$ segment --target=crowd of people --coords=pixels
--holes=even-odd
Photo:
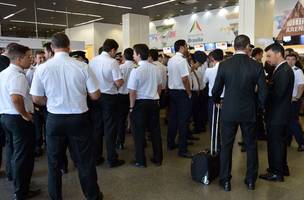
[[[291,49],[285,50],[277,41],[265,48],[266,64],[262,64],[264,50],[260,48],[253,48],[248,37],[244,35],[237,36],[234,41],[235,55],[225,55],[222,49],[216,49],[207,54],[201,51],[197,51],[191,54],[186,40],[177,40],[174,45],[175,56],[161,55],[158,50],[149,48],[146,44],[137,44],[117,54],[119,44],[113,39],[105,40],[96,57],[89,61],[81,51],[70,52],[70,39],[63,33],[55,33],[52,38],[51,42],[44,45],[44,51],[35,51],[33,57],[31,48],[15,43],[10,43],[0,57],[0,111],[1,117],[0,156],[5,145],[6,159],[5,175],[8,181],[12,181],[14,186],[14,199],[22,200],[39,195],[40,189],[29,188],[34,167],[34,158],[46,153],[48,164],[48,190],[50,199],[57,200],[62,199],[62,175],[68,172],[67,148],[77,169],[82,190],[86,199],[95,200],[103,199],[103,195],[99,188],[97,180],[96,166],[107,162],[109,168],[121,167],[125,162],[116,151],[125,149],[125,137],[130,125],[135,150],[134,159],[131,163],[134,167],[147,168],[146,148],[147,140],[151,141],[153,157],[149,160],[158,167],[163,163],[163,146],[160,122],[160,110],[164,109],[168,125],[166,145],[169,151],[177,150],[177,156],[184,158],[192,158],[194,152],[190,152],[188,146],[200,138],[193,135],[205,132],[207,127],[212,131],[213,108],[220,109],[220,144],[218,148],[220,152],[220,184],[226,192],[231,190],[231,181],[232,151],[235,137],[239,126],[242,134],[242,151],[247,152],[247,170],[245,182],[249,190],[254,190],[258,174],[258,158],[257,139],[267,139],[269,169],[258,177],[270,181],[284,181],[284,176],[290,176],[287,160],[287,148],[294,136],[299,146],[298,151],[304,151],[304,140],[299,118],[299,114],[304,86],[304,77],[299,61],[299,55]],[[105,144],[106,153],[102,152]]]

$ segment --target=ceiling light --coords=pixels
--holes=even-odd
[[[96,19],[85,22],[77,24],[73,25],[75,26],[78,26],[87,24],[101,20],[105,19],[103,18],[99,18],[97,19]]]
[[[180,10],[180,12],[183,12],[185,10]]]
[[[197,7],[193,7],[193,9],[197,9]]]
[[[157,6],[169,3],[176,1],[177,0],[168,0],[166,1],[165,1],[158,3],[150,5],[143,7],[141,8],[145,9]]]
[[[77,0],[75,1],[86,3],[98,5],[100,5],[112,7],[127,9],[133,9],[130,7],[122,6],[111,4],[99,2],[84,0]]]
[[[209,7],[213,6],[211,5],[213,4],[208,4]]]
[[[49,12],[60,13],[65,14],[78,15],[85,16],[96,17],[100,18],[101,17],[100,15],[88,14],[84,13],[72,12],[62,11],[58,10],[54,10],[42,8],[37,8],[37,10]]]
[[[9,6],[14,7],[18,6],[14,4],[4,3],[0,2],[0,5]]]
[[[22,12],[26,10],[26,8],[24,8],[16,12],[4,17],[3,19],[7,19],[16,15],[17,14]]]
[[[42,25],[55,26],[66,27],[66,25],[62,24],[58,24],[46,23],[42,22],[38,22],[37,21],[37,24]],[[15,20],[10,20],[10,22],[21,23],[36,24],[36,23],[36,22],[33,21],[29,21]]]

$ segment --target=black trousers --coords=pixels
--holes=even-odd
[[[39,106],[35,105],[35,111],[33,116],[34,120],[35,132],[35,151],[39,151],[42,147],[43,143],[43,136],[45,132],[45,124],[46,112],[46,107],[44,106]]]
[[[167,144],[169,148],[173,147],[175,145],[175,141],[177,133],[178,130],[179,132],[179,152],[182,153],[187,152],[188,124],[188,122],[191,116],[191,110],[192,108],[191,103],[192,105],[191,100],[188,96],[185,90],[171,90],[169,91],[170,101],[170,107],[169,120],[168,127]]]
[[[73,156],[71,156],[77,167],[82,190],[86,199],[95,200],[99,199],[99,188],[97,182],[97,176],[92,146],[92,129],[88,113],[80,114],[73,114],[67,115],[61,114],[54,114],[48,113],[46,127],[47,154],[48,158],[48,187],[50,199],[55,200],[62,200],[62,183],[60,170],[63,160],[65,152],[65,142],[67,139],[69,150]]]
[[[200,113],[202,121],[201,122],[201,127],[203,131],[206,127],[208,119],[208,87],[205,87],[200,93],[199,97],[200,101],[201,107]]]
[[[5,133],[1,125],[1,122],[0,124],[0,168],[1,170],[2,162],[2,152],[3,148],[5,145]],[[1,120],[1,114],[0,116],[0,122]]]
[[[124,144],[125,142],[125,136],[127,123],[127,119],[129,112],[129,105],[130,103],[128,94],[119,94],[118,97],[118,116],[117,135],[117,144]]]
[[[94,101],[88,100],[89,111],[90,115],[91,122],[93,129],[93,133],[94,151],[94,156],[96,160],[97,163],[102,156],[103,158],[103,142],[104,132],[102,116],[102,112],[100,104],[98,101]]]
[[[155,161],[161,163],[163,159],[162,143],[161,136],[159,116],[159,104],[157,100],[136,100],[133,110],[130,115],[131,119],[131,123],[132,131],[134,139],[135,147],[135,158],[136,162],[146,165],[145,148],[145,130],[149,127],[150,129],[152,146],[153,150],[153,157]]]
[[[102,115],[104,129],[105,143],[106,143],[107,157],[108,162],[114,162],[118,159],[118,155],[116,151],[117,130],[118,112],[117,99],[118,101],[118,95],[114,95],[106,94],[102,93],[100,101],[100,104]]]
[[[18,199],[23,199],[29,190],[29,187],[31,179],[34,166],[34,150],[35,146],[34,131],[34,123],[26,121],[19,115],[11,115],[3,114],[1,117],[2,126],[6,134],[7,159],[7,163],[6,165],[7,169],[7,173],[13,178],[14,187],[14,191]]]
[[[192,99],[191,97],[192,105],[192,116],[194,128],[194,132],[200,132],[202,129],[202,106],[200,96],[200,91],[192,91]]]
[[[221,128],[221,141],[220,164],[220,181],[228,181],[231,179],[232,157],[232,153],[235,136],[240,125],[243,136],[244,141],[247,151],[247,165],[246,180],[251,182],[255,182],[257,178],[258,172],[258,161],[257,144],[255,130],[256,126],[256,122],[234,122],[222,121]]]
[[[279,175],[283,175],[283,171],[284,167],[287,167],[287,131],[288,125],[278,125],[266,124],[267,132],[267,141],[268,159],[269,169],[270,169],[272,173]]]

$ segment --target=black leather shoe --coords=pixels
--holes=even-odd
[[[220,185],[224,190],[224,191],[229,192],[227,191],[231,191],[231,185],[230,181],[225,181],[227,182],[221,182]]]
[[[68,169],[66,168],[62,168],[64,169],[60,169],[61,174],[63,175],[68,173]]]
[[[125,162],[124,160],[117,160],[115,161],[109,162],[109,167],[112,168],[118,167],[126,163]]]
[[[161,166],[162,164],[162,162],[158,162],[153,158],[152,158],[149,160],[157,166]]]
[[[36,189],[34,190],[29,190],[25,196],[23,197],[26,199],[32,198],[37,196],[41,193],[41,189]]]
[[[278,175],[268,172],[268,173],[260,175],[259,178],[269,181],[282,182],[284,181],[284,177],[280,175]]]
[[[146,164],[142,164],[135,161],[131,161],[131,163],[130,161],[131,165],[135,166],[133,167],[142,168],[146,168],[147,167]]]
[[[121,150],[125,149],[124,144],[117,144],[117,147],[115,147],[119,150]]]
[[[183,153],[179,153],[178,156],[180,157],[187,158],[191,158],[194,156],[189,152],[185,152]]]
[[[250,182],[246,180],[245,179],[245,183],[247,186],[248,190],[255,190],[255,183],[254,182]]]
[[[197,137],[191,136],[187,138],[189,139],[187,140],[191,140],[196,141],[201,140]]]
[[[299,146],[297,150],[299,151],[297,152],[303,152],[304,150],[304,145],[300,145],[302,146]]]
[[[173,146],[169,146],[168,144],[167,149],[171,151],[172,150],[174,150],[178,148],[178,145],[174,144]]]
[[[289,167],[287,166],[288,167],[284,167],[283,170],[283,176],[290,176]],[[267,168],[267,172],[270,173],[274,173],[269,169],[271,168]]]

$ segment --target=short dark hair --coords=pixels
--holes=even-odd
[[[291,52],[295,52],[293,48],[286,48],[285,51]]]
[[[209,53],[210,58],[211,57],[216,61],[222,61],[224,59],[224,55],[223,50],[219,49],[216,49],[212,51]]]
[[[53,48],[68,48],[70,45],[70,41],[68,37],[65,33],[59,32],[61,33],[57,33],[53,35],[51,41]]]
[[[255,47],[252,51],[252,57],[254,57],[259,54],[263,53],[263,49],[262,49],[258,47],[256,49]]]
[[[103,50],[103,46],[101,46],[98,50],[98,55],[100,55],[101,54]]]
[[[141,60],[147,60],[149,56],[149,49],[147,45],[145,44],[135,44],[133,48],[137,55],[138,54],[139,54],[141,58]]]
[[[237,50],[244,50],[249,44],[250,46],[250,38],[248,36],[244,35],[239,35],[235,38],[234,43],[234,48]]]
[[[298,59],[298,55],[294,52],[289,53],[291,54],[286,55],[286,59],[288,57],[293,57],[297,60]]]
[[[186,45],[186,41],[184,40],[177,40],[174,44],[174,48],[176,53],[177,52],[179,51],[181,46],[185,46]]]
[[[103,51],[109,52],[113,49],[117,50],[119,46],[117,42],[113,39],[106,39],[103,44]]]
[[[29,47],[18,44],[13,44],[9,46],[7,50],[7,55],[11,61],[13,61],[19,58],[23,58],[28,51],[30,51],[30,48]]]
[[[124,54],[123,54],[125,59],[128,60],[133,61],[133,56],[134,52],[132,48],[128,48],[124,50]]]
[[[35,56],[36,58],[36,56],[41,54],[45,54],[45,52],[41,50],[36,50],[34,54]]]
[[[46,51],[51,52],[53,55],[54,53],[51,47],[51,42],[48,42],[44,44],[43,47],[44,47]]]
[[[270,50],[277,53],[280,53],[283,58],[285,53],[283,52],[285,51],[283,46],[280,44],[276,42],[270,45],[265,48],[265,52],[269,51]]]
[[[150,55],[153,61],[157,61],[159,56],[158,51],[159,50],[154,49],[150,49],[149,51],[149,55]]]

